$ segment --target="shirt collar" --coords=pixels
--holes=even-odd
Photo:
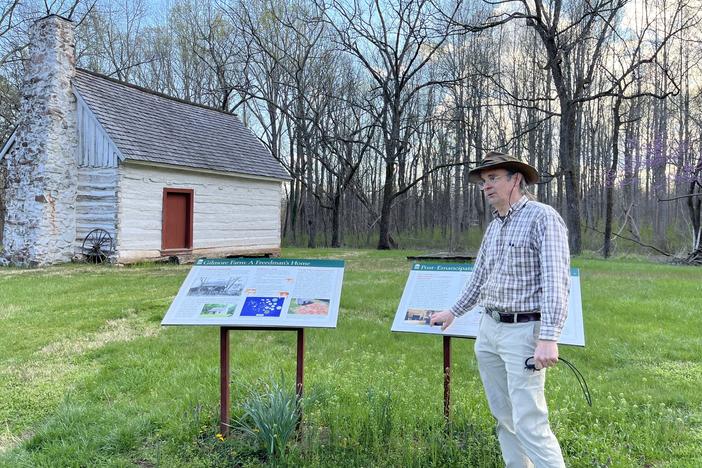
[[[526,195],[522,195],[522,197],[515,203],[510,206],[510,208],[504,217],[501,217],[496,209],[493,210],[492,213],[494,219],[500,219],[505,220],[510,217],[512,213],[521,210],[526,204],[529,200]]]

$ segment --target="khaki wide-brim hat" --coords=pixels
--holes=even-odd
[[[502,168],[514,172],[518,172],[522,174],[528,186],[539,181],[539,173],[535,168],[528,164],[521,161],[516,157],[500,152],[488,152],[478,166],[471,170],[468,175],[469,181],[477,184],[481,182],[480,173],[485,170]]]

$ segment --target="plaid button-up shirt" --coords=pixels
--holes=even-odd
[[[486,308],[508,313],[518,313],[539,311],[541,315],[540,339],[558,341],[567,315],[570,274],[570,260],[566,226],[558,213],[550,206],[530,200],[524,195],[509,211],[503,219],[494,212],[495,219],[489,224],[478,253],[472,277],[451,309],[453,315],[460,316],[479,304]]]

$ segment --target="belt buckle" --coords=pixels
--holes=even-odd
[[[499,312],[491,309],[488,312],[492,318],[494,320],[497,322],[501,322],[501,317]]]

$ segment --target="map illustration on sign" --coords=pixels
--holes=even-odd
[[[241,312],[241,316],[262,317],[280,317],[284,302],[284,298],[270,297],[247,297],[244,302]]]
[[[431,334],[472,338],[477,335],[482,309],[477,307],[457,319],[443,332],[440,326],[430,326],[430,320],[433,313],[448,309],[453,305],[472,275],[473,265],[461,264],[422,264],[416,263],[411,270],[392,325],[392,331]],[[571,269],[570,290],[567,319],[558,343],[569,345],[585,346],[583,325],[579,270]]]
[[[257,258],[253,259],[201,259],[197,261],[184,281],[163,320],[161,325],[202,325],[272,327],[324,327],[331,328],[336,327],[345,262],[333,260],[275,259]]]

